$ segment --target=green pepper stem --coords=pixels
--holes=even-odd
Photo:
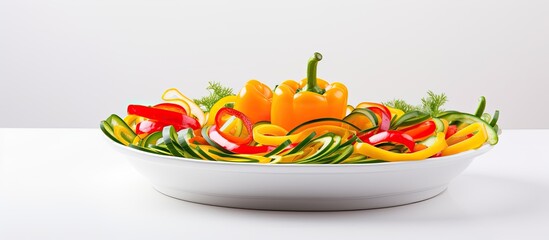
[[[314,93],[322,94],[326,91],[325,90],[320,88],[317,83],[317,68],[318,62],[322,60],[322,56],[319,52],[315,52],[313,56],[309,59],[307,71],[307,85],[305,89],[305,91],[316,92]]]

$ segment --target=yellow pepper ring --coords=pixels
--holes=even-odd
[[[469,150],[476,149],[483,145],[487,139],[487,135],[485,127],[479,122],[475,122],[457,132],[449,138],[447,140],[448,143],[453,143],[456,139],[467,136],[469,134],[476,132],[473,136],[465,140],[456,143],[451,145],[442,151],[442,156],[452,155]]]
[[[253,135],[254,141],[260,144],[265,145],[277,146],[283,143],[284,141],[289,140],[292,142],[296,142],[300,134],[296,134],[287,136],[287,131],[283,128],[276,125],[270,124],[262,124],[254,127],[253,130]]]
[[[127,128],[118,125],[114,125],[113,128],[113,134],[122,144],[128,146],[131,142],[132,144],[134,139],[130,139],[129,135],[130,136],[132,135]]]
[[[196,118],[201,125],[204,125],[206,122],[206,117],[204,113],[198,105],[191,99],[181,93],[178,89],[174,88],[171,88],[167,90],[162,94],[162,99],[165,101],[170,102],[177,103],[184,107],[187,112],[188,115],[196,117]]]
[[[217,112],[227,104],[236,102],[237,98],[237,97],[233,95],[234,96],[227,96],[221,99],[214,104],[210,110],[208,114],[206,125],[214,125],[215,123],[215,119]]]
[[[137,115],[129,114],[131,115],[127,115],[124,119],[124,121],[135,133],[136,129],[136,125],[145,119],[145,118],[142,117]]]
[[[281,127],[276,125],[270,124],[262,124],[253,128],[253,137],[256,142],[260,144],[265,145],[277,146],[283,143],[284,141],[289,140],[293,143],[296,143],[301,141],[308,136],[313,132],[316,132],[317,136],[321,135],[325,133],[331,132],[342,137],[343,139],[347,139],[354,132],[348,129],[341,127],[329,125],[309,127],[295,134],[287,135],[288,131]]]
[[[420,160],[428,158],[444,150],[447,146],[445,139],[445,134],[441,132],[442,133],[437,133],[435,142],[429,147],[425,149],[415,152],[411,153],[397,153],[385,150],[369,144],[367,143],[356,143],[354,146],[355,153],[357,153],[376,159],[388,161],[405,161]]]

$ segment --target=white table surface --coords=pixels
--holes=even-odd
[[[479,157],[459,176],[450,185],[447,191],[433,199],[409,205],[384,209],[338,212],[280,212],[234,209],[196,204],[170,198],[155,191],[144,177],[134,170],[123,156],[112,149],[98,129],[0,129],[0,239],[262,239],[516,239],[549,239],[549,130],[505,130],[499,144],[491,151]]]

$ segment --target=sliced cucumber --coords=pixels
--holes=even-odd
[[[310,134],[297,145],[287,153],[283,155],[288,155],[296,153],[302,150],[306,145],[310,143],[316,135],[316,132],[311,132]]]
[[[332,133],[327,133],[315,139],[305,146],[304,149],[306,149],[309,147],[316,148],[316,146],[319,146],[317,150],[312,154],[307,157],[296,162],[300,164],[310,163],[314,163],[320,160],[324,157],[327,156],[339,147],[341,143],[341,137]]]
[[[101,121],[100,124],[100,128],[105,135],[109,138],[115,142],[119,144],[122,144],[114,135],[112,127],[105,121]]]
[[[378,119],[374,112],[366,108],[358,108],[353,110],[350,114],[346,116],[343,120],[359,128],[360,128],[361,131],[367,128],[368,128],[368,126],[372,127],[377,127],[378,125]],[[366,124],[369,122],[371,126]],[[363,121],[367,119],[368,122],[367,122]]]
[[[291,143],[291,141],[289,140],[287,140],[285,141],[270,152],[264,155],[264,157],[270,157],[281,152],[287,148]]]
[[[340,149],[349,145],[350,145],[354,144],[357,140],[358,139],[357,135],[353,135],[353,136],[344,142],[339,146],[339,150]]]
[[[218,156],[222,158],[221,160],[220,159],[216,159],[216,161],[223,161],[238,162],[258,162],[260,161],[251,157],[245,157],[239,154],[229,154],[211,149],[210,148],[209,152]]]
[[[178,142],[178,135],[174,127],[170,125],[163,128],[162,133],[164,141],[170,153],[175,156],[182,157],[186,157],[185,152],[182,148]]]
[[[432,118],[433,122],[435,123],[436,129],[435,131],[438,132],[444,132],[445,128],[444,124],[441,119],[437,118]]]
[[[480,118],[484,112],[486,105],[486,100],[484,96],[481,96],[479,99],[479,104],[475,113],[475,116]]]
[[[178,141],[184,151],[189,154],[192,158],[201,159],[203,158],[197,153],[196,153],[190,145],[189,140],[194,137],[194,133],[191,128],[186,128],[188,129],[183,129],[178,132]]]
[[[344,160],[351,156],[354,150],[354,146],[352,145],[346,145],[348,146],[341,147],[330,156],[332,156],[336,157],[329,162],[331,164],[338,164],[342,162]]]
[[[500,114],[499,110],[496,110],[490,122],[489,123],[490,126],[495,127],[495,125],[496,125],[499,118],[499,112]]]
[[[128,126],[124,120],[117,115],[115,114],[111,114],[105,121],[111,126],[113,135],[118,141],[127,146],[128,145],[134,142],[135,137],[137,137],[136,133]]]
[[[497,144],[498,140],[498,134],[496,130],[488,123],[480,118],[477,117],[477,116],[466,113],[456,112],[451,112],[440,116],[440,118],[445,119],[449,122],[459,121],[463,123],[469,124],[473,123],[478,122],[482,123],[485,127],[488,136],[488,140],[487,140],[489,144],[493,145]]]
[[[142,142],[140,146],[144,147],[155,146],[163,142],[162,131],[158,131],[148,135]]]
[[[398,127],[402,127],[409,126],[422,122],[430,118],[430,115],[422,112],[420,111],[409,111],[411,112],[407,112],[395,121],[393,125],[391,125],[391,129],[397,129]]]
[[[161,151],[154,148],[150,148],[144,147],[138,145],[130,144],[129,147],[140,150],[146,152],[157,154],[164,155],[171,155],[171,153],[169,152]]]
[[[194,150],[202,156],[202,159],[212,160],[216,160],[208,154],[203,150],[202,150],[200,146],[196,146]]]

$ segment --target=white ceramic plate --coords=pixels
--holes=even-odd
[[[241,208],[279,210],[322,211],[365,209],[388,207],[412,203],[435,197],[446,189],[449,182],[466,168],[474,158],[490,150],[492,146],[486,145],[478,149],[450,156],[428,159],[419,161],[364,164],[331,165],[313,164],[267,164],[220,162],[189,159],[152,154],[120,145],[105,137],[119,151],[127,156],[130,163],[143,175],[150,180],[155,189],[164,194],[175,198],[198,203],[221,206]]]

